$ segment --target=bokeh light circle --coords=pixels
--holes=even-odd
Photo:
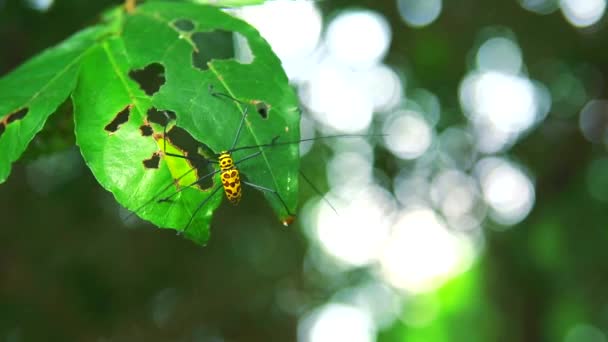
[[[245,6],[240,9],[239,14],[242,18],[259,30],[261,34],[269,43],[272,47],[274,52],[283,60],[311,54],[317,45],[320,39],[322,26],[322,16],[315,3],[311,1],[293,0],[275,0],[256,6]]]
[[[551,13],[555,11],[559,8],[559,0],[519,0],[520,5],[525,9],[539,14],[547,14]]]
[[[494,37],[484,42],[479,49],[476,56],[476,62],[478,69],[486,71],[491,70],[497,71],[509,74],[518,74],[522,68],[523,62],[521,50],[517,44],[510,39],[502,37]]]
[[[356,83],[362,85],[365,89],[367,96],[371,98],[373,105],[374,111],[386,112],[392,109],[399,104],[404,95],[404,88],[401,80],[395,71],[383,64],[379,64],[364,70],[356,73],[357,77]]]
[[[561,11],[565,18],[575,27],[588,27],[598,22],[604,14],[606,9],[606,0],[560,0]]]
[[[383,129],[385,146],[396,156],[403,159],[414,159],[420,156],[430,147],[433,140],[433,132],[429,124],[419,113],[409,110],[402,110],[395,113],[384,122]]]
[[[405,23],[413,27],[423,27],[428,25],[435,21],[440,15],[442,8],[442,0],[397,0],[397,6],[399,14]]]
[[[356,72],[338,64],[334,61],[329,60],[319,65],[302,95],[303,100],[307,107],[311,109],[311,113],[317,121],[335,130],[346,133],[357,133],[366,130],[371,123],[374,111],[374,100],[364,85],[359,82],[361,80]]]
[[[366,311],[354,306],[337,303],[330,303],[310,313],[302,318],[298,325],[298,341],[303,342],[333,342],[338,341],[361,342],[375,342],[376,328],[370,316]]]
[[[534,122],[536,117],[537,103],[535,96],[535,90],[531,82],[526,78],[493,71],[475,74],[466,78],[462,83],[460,93],[461,103],[467,114],[474,120],[482,120],[487,121],[499,129],[506,132],[520,132],[530,127]]]
[[[449,278],[461,272],[469,266],[473,256],[472,244],[467,239],[448,230],[444,222],[430,209],[421,207],[416,209],[409,209],[401,212],[392,228],[391,236],[384,247],[380,261],[382,274],[391,285],[409,292],[422,293],[434,290]]]
[[[608,143],[608,100],[590,100],[583,108],[580,113],[579,124],[582,133],[587,140],[594,143]]]
[[[535,193],[534,186],[531,179],[518,167],[512,163],[501,158],[495,157],[488,157],[479,161],[475,167],[481,189],[485,200],[491,209],[491,217],[497,222],[504,225],[513,225],[523,220],[529,213],[534,205],[535,197]]]
[[[392,196],[386,190],[374,185],[355,190],[350,188],[341,188],[346,194],[331,195],[326,197],[327,201],[320,200],[316,222],[313,223],[317,239],[325,252],[344,264],[352,266],[363,266],[371,263],[376,260],[382,245],[387,238],[395,206]]]
[[[453,169],[447,169],[438,173],[433,180],[431,188],[431,196],[434,204],[446,219],[452,229],[467,230],[477,228],[481,221],[484,217],[485,211],[479,211],[479,190],[474,180],[468,175],[461,171]]]
[[[335,17],[328,25],[326,35],[326,43],[330,54],[340,62],[352,67],[368,67],[378,63],[383,59],[388,50],[391,39],[391,29],[386,19],[379,13],[367,10],[350,10],[342,13]]]

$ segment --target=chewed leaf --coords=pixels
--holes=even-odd
[[[164,68],[161,64],[157,63],[153,63],[141,69],[137,70],[133,70],[129,72],[129,76],[139,84],[140,88],[144,90],[146,94],[150,96],[157,92],[160,88],[165,82],[164,73]]]
[[[141,217],[161,227],[185,231],[187,237],[203,245],[208,240],[211,215],[223,199],[218,171],[209,162],[219,151],[232,149],[236,132],[245,110],[250,112],[237,145],[242,146],[266,144],[277,139],[295,141],[299,138],[299,113],[296,109],[296,99],[278,60],[268,45],[252,27],[216,8],[184,3],[150,2],[137,7],[133,13],[126,16],[121,35],[107,39],[88,55],[82,66],[77,88],[73,96],[78,144],[87,163],[100,183],[113,194],[120,203]],[[270,194],[266,197],[283,221],[295,210],[299,161],[298,144],[272,148],[252,148],[235,152],[236,163],[244,156],[259,153],[256,157],[239,164],[245,179],[262,187],[276,190],[280,195]],[[242,65],[235,59],[232,39],[235,34],[246,40],[254,58]],[[242,102],[212,95],[211,88],[237,98]]]
[[[0,152],[0,183],[4,182],[9,175],[12,162],[18,159],[25,150],[28,144],[43,127],[47,119],[69,95],[75,86],[79,68],[79,63],[88,50],[94,46],[97,38],[106,31],[100,27],[93,27],[74,35],[55,47],[49,49],[35,57],[0,80]]]
[[[116,132],[121,125],[128,121],[129,115],[132,107],[129,103],[123,110],[119,111],[116,115],[108,125],[106,125],[104,129],[110,134],[112,134]]]
[[[256,30],[242,21],[214,8],[182,3],[172,3],[154,2],[138,7],[134,15],[128,19],[124,31],[125,45],[134,68],[141,68],[152,63],[161,63],[165,68],[166,82],[152,98],[152,102],[156,107],[173,110],[177,115],[177,125],[216,152],[232,148],[239,123],[245,110],[249,113],[237,147],[267,144],[278,137],[278,141],[297,141],[299,137],[299,114],[296,97],[281,66],[280,62],[267,43]],[[238,165],[247,181],[276,190],[286,206],[273,193],[264,193],[281,220],[285,220],[297,207],[299,156],[299,144],[286,144],[279,147],[241,150],[235,153],[234,157],[237,162],[245,156],[257,152],[262,154]],[[241,64],[233,54],[231,37],[236,36],[245,43],[253,58]],[[209,87],[238,99],[243,103],[210,95]],[[189,30],[179,28],[178,22],[187,22]],[[151,37],[155,37],[154,44],[149,44]]]
[[[111,191],[119,202],[139,215],[161,227],[181,230],[186,226],[198,204],[208,196],[207,192],[194,187],[186,188],[168,201],[160,202],[158,200],[176,191],[185,182],[194,180],[196,172],[189,179],[185,178],[179,184],[174,182],[178,175],[189,173],[191,166],[186,159],[174,158],[163,158],[163,127],[150,120],[149,113],[159,113],[158,109],[152,107],[150,100],[137,83],[127,76],[132,67],[128,63],[129,57],[120,38],[112,38],[102,44],[91,52],[83,62],[77,88],[73,96],[77,139],[85,160],[102,186]],[[213,211],[219,204],[222,197],[216,196],[196,217],[186,236],[199,244],[207,243],[209,232],[209,223]],[[172,153],[179,154],[179,150],[173,148]]]

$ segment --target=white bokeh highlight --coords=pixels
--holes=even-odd
[[[427,26],[436,20],[440,15],[442,8],[442,0],[397,0],[397,7],[402,20],[408,25],[417,28]]]
[[[380,261],[382,274],[389,283],[395,287],[413,293],[422,293],[431,291],[442,285],[446,280],[467,269],[472,261],[473,257],[473,248],[471,242],[462,235],[458,235],[448,230],[445,223],[429,208],[408,209],[401,212],[392,228],[391,236],[384,247]]]
[[[347,266],[356,267],[368,265],[376,260],[383,244],[388,236],[393,213],[395,209],[395,205],[390,193],[374,184],[364,188],[359,187],[355,190],[349,187],[334,190],[326,198],[334,209],[326,201],[320,200],[315,223],[313,224],[316,237],[321,247],[326,253]],[[334,194],[342,190],[342,194]]]
[[[498,72],[484,72],[465,79],[463,87],[465,96],[470,96],[470,99],[463,99],[463,104],[474,120],[486,120],[501,130],[507,132],[520,132],[530,127],[535,120],[536,112],[536,102],[533,85],[526,78]]]
[[[470,230],[478,227],[485,216],[485,211],[479,210],[480,206],[479,201],[480,194],[475,182],[470,176],[459,170],[453,169],[446,169],[437,174],[434,178],[430,191],[433,202],[436,207],[446,219],[449,225],[452,229],[465,230]]]
[[[465,113],[469,118],[478,140],[478,149],[485,153],[496,153],[509,146],[522,134],[546,117],[551,105],[550,94],[544,85],[533,82],[526,77],[494,71],[475,72],[465,77],[460,86],[459,93],[461,105]]]
[[[298,342],[333,342],[338,341],[361,342],[371,342],[375,341],[376,333],[376,328],[369,314],[364,310],[355,306],[337,303],[331,303],[315,310],[302,318],[298,325]]]
[[[424,119],[422,115],[412,110],[399,110],[385,120],[383,127],[384,139],[385,146],[396,156],[402,159],[414,159],[420,157],[430,147],[433,140],[433,132],[428,122]]]
[[[318,66],[302,96],[304,102],[311,110],[312,116],[320,123],[337,131],[345,133],[355,133],[365,131],[371,123],[374,111],[374,101],[365,86],[361,83],[358,72],[354,71],[336,63],[336,61],[327,60]]]
[[[518,45],[510,39],[502,37],[495,37],[485,41],[480,47],[476,56],[476,62],[478,70],[488,71],[492,70],[509,74],[517,74],[521,71],[523,63],[522,54]]]
[[[581,28],[587,27],[596,24],[601,19],[605,12],[606,8],[606,0],[560,0],[561,11],[564,16],[573,26]]]
[[[522,221],[530,212],[533,206],[535,199],[535,190],[531,179],[516,165],[504,159],[496,157],[488,157],[479,161],[475,167],[475,171],[485,200],[491,210],[490,215],[495,221],[506,226],[516,224]]]
[[[303,0],[277,0],[266,2],[262,5],[252,6],[244,6],[237,11],[238,15],[260,31],[261,35],[268,41],[274,51],[281,60],[284,69],[292,82],[299,83],[306,81],[309,75],[316,66],[320,59],[319,50],[323,25],[322,15],[315,2]],[[240,41],[240,47],[247,43],[244,39]]]
[[[332,56],[341,63],[353,68],[365,68],[381,62],[388,50],[392,36],[390,27],[386,19],[379,13],[367,10],[350,10],[342,13],[335,17],[328,25],[326,35],[326,40],[327,48]]]

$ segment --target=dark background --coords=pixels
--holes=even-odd
[[[304,258],[309,244],[298,223],[287,229],[281,227],[260,194],[250,193],[237,208],[225,204],[215,213],[210,244],[204,249],[167,231],[143,223],[126,226],[120,218],[118,204],[96,182],[74,148],[68,102],[49,122],[50,129],[36,138],[21,161],[15,164],[8,181],[0,187],[0,341],[288,341],[297,339],[297,323],[302,314],[326,302],[339,289],[357,284],[366,277],[366,269],[354,269],[337,281],[307,272]],[[564,341],[606,341],[608,330],[608,211],[605,203],[590,196],[585,178],[591,161],[605,157],[605,146],[586,141],[579,129],[578,114],[581,109],[554,106],[545,121],[506,153],[527,167],[536,179],[536,205],[526,220],[507,230],[494,230],[492,221],[485,222],[485,249],[471,269],[436,292],[443,304],[435,321],[414,328],[398,320],[378,334],[379,341]],[[543,68],[546,60],[555,58],[574,68],[583,65],[593,66],[595,72],[583,78],[589,99],[606,97],[602,76],[606,73],[605,22],[587,30],[577,30],[557,12],[541,16],[522,9],[515,0],[475,1],[446,1],[440,19],[424,29],[407,28],[399,18],[393,1],[364,1],[323,1],[318,3],[327,17],[348,6],[371,8],[383,14],[391,24],[394,39],[385,63],[406,71],[414,83],[434,91],[445,107],[438,129],[464,119],[458,108],[457,88],[467,69],[466,61],[480,29],[488,25],[508,26],[518,37],[530,77],[549,84],[552,75]],[[5,74],[40,51],[63,40],[73,32],[96,22],[99,12],[118,1],[58,0],[47,13],[33,10],[21,1],[0,1],[0,76]],[[579,324],[604,332],[603,338],[582,339],[568,332]],[[281,304],[287,292],[297,310]],[[380,157],[376,164],[392,169],[391,162]],[[44,158],[48,167],[36,167],[39,158]]]

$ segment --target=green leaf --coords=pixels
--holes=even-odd
[[[76,83],[80,62],[89,49],[94,45],[99,37],[107,31],[101,27],[91,27],[72,36],[54,48],[50,48],[13,71],[0,80],[0,183],[4,182],[10,173],[11,164],[19,158],[25,150],[28,144],[43,127],[47,119],[68,96],[74,88]]]
[[[200,203],[207,201],[188,228],[186,236],[199,243],[207,242],[212,213],[223,198],[217,173],[212,188],[182,187],[189,182],[180,178],[181,187],[174,184],[174,180],[191,168],[184,159],[163,154],[162,126],[151,123],[147,114],[150,109],[172,111],[176,116],[176,125],[217,153],[231,148],[245,107],[249,113],[236,147],[268,144],[278,135],[278,142],[299,141],[299,113],[295,96],[276,56],[257,31],[245,23],[215,8],[185,3],[171,3],[153,2],[137,7],[135,13],[126,17],[122,37],[110,39],[88,56],[82,67],[80,80],[73,98],[76,118],[77,140],[87,163],[100,183],[114,194],[118,201],[141,217],[161,227],[184,230]],[[281,199],[274,192],[265,194],[282,221],[287,219],[297,206],[297,186],[299,163],[298,143],[262,148],[255,148],[234,152],[236,163],[245,156],[259,151],[259,156],[237,164],[245,180],[277,191]],[[239,62],[232,58],[232,50],[221,44],[222,38],[230,37],[234,31],[247,41],[253,57],[253,61]],[[144,90],[130,77],[136,70],[152,70],[163,75],[160,89]],[[211,96],[210,87],[243,101],[244,105],[228,99]],[[146,168],[143,163],[155,154],[161,156],[158,168]],[[153,135],[144,136],[141,125],[152,127]],[[180,191],[167,202],[156,201],[176,192],[179,187]],[[129,111],[128,121],[122,122],[119,114]],[[257,112],[258,107],[267,109],[267,119]],[[244,187],[244,197],[254,189]],[[174,147],[170,153],[183,154]]]
[[[154,157],[162,147],[162,138],[158,144],[153,136],[142,136],[141,126],[145,124],[147,112],[151,107],[151,100],[127,74],[131,69],[122,38],[113,38],[104,42],[87,56],[82,65],[78,86],[73,95],[76,129],[76,138],[86,162],[100,183],[108,190],[112,192],[118,201],[144,218],[163,228],[184,229],[198,204],[206,198],[205,193],[192,187],[178,193],[171,202],[157,203],[159,196],[175,191],[176,187],[171,186],[174,177],[164,162],[160,168],[147,168],[143,162]],[[219,205],[221,197],[215,196],[195,218],[186,235],[197,243],[204,244],[208,239],[208,226],[212,211]],[[189,169],[189,165],[173,166],[179,173]],[[128,116],[117,122],[120,113],[126,113]],[[174,163],[184,159],[173,158]]]
[[[255,108],[250,108],[247,123],[237,146],[250,146],[270,143],[274,137],[280,136],[279,141],[299,141],[299,112],[295,95],[281,66],[280,62],[267,43],[253,27],[214,8],[187,4],[152,3],[138,8],[136,15],[128,20],[124,32],[125,45],[133,57],[133,66],[137,68],[156,62],[164,65],[167,82],[154,97],[153,101],[156,106],[177,112],[177,124],[216,152],[231,148],[243,109],[231,101],[218,99],[209,94],[208,87],[213,87],[243,101],[260,101],[267,104],[270,109],[267,120],[256,113]],[[290,212],[294,213],[297,205],[297,185],[299,165],[299,144],[260,150],[262,155],[238,166],[250,182],[277,190],[287,204]],[[193,40],[197,33],[218,32],[236,32],[246,40],[254,58],[249,64],[240,63],[233,59],[219,59],[209,61],[207,70],[201,70],[192,66],[192,53],[196,44]],[[266,193],[266,196],[281,219],[285,219],[289,214],[274,194]],[[178,20],[190,20],[196,28],[187,32],[176,29],[174,23]],[[235,161],[256,150],[235,152]],[[214,45],[202,48],[215,49]]]

